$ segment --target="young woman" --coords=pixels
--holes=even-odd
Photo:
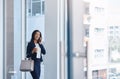
[[[33,78],[34,79],[39,79],[40,78],[41,68],[41,62],[43,61],[42,57],[42,53],[44,56],[46,53],[46,51],[43,45],[42,44],[42,36],[40,31],[38,30],[34,30],[36,31],[33,31],[32,35],[31,40],[28,44],[27,49],[27,58],[32,58],[30,59],[34,60],[34,71],[30,72]]]

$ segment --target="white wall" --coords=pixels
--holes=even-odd
[[[59,27],[58,22],[58,16],[59,18],[58,13],[58,9],[59,11],[58,5],[58,1],[60,0],[46,0],[45,5],[46,5],[45,8],[45,45],[47,53],[45,57],[45,79],[60,79],[58,78],[57,77],[58,73],[58,69],[57,71],[58,67],[56,66],[60,65],[58,63],[58,57],[59,51],[58,53],[59,48],[58,43],[59,40],[58,35],[59,37],[58,32],[59,32],[58,29],[58,25]]]
[[[0,41],[0,60],[1,64],[0,67],[0,71],[1,75],[0,73],[0,78],[3,79],[3,0],[0,0],[0,18],[1,16],[0,21],[0,38],[1,36]]]

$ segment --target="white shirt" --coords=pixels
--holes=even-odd
[[[36,58],[40,58],[41,56],[40,57],[41,53],[41,49],[38,43],[35,44],[37,49],[37,54]]]

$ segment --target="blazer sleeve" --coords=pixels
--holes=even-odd
[[[28,43],[27,48],[27,53],[26,51],[27,58],[31,57],[32,55],[32,51],[30,43]]]
[[[41,52],[44,56],[46,53],[45,47],[41,44],[40,43]]]

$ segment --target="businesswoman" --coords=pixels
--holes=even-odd
[[[38,30],[34,30],[36,31],[33,31],[32,35],[31,40],[28,44],[27,49],[27,58],[32,58],[30,59],[34,60],[34,71],[32,71],[30,72],[33,78],[34,79],[39,79],[40,78],[41,70],[41,62],[43,61],[42,57],[42,53],[44,56],[46,53],[46,51],[42,43],[42,35],[40,31]]]

